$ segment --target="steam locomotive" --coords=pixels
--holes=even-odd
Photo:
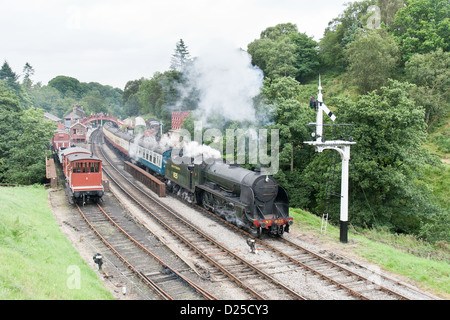
[[[109,122],[103,126],[103,132],[106,139],[112,146],[130,158],[133,162],[138,162],[148,168],[152,172],[161,176],[166,184],[167,190],[178,194],[190,202],[195,202],[200,205],[239,227],[248,231],[256,236],[260,236],[263,231],[280,236],[285,232],[289,232],[289,226],[293,224],[293,219],[289,215],[289,201],[286,191],[277,183],[273,177],[251,171],[234,164],[228,164],[218,160],[208,164],[204,162],[198,164],[194,162],[181,160],[182,151],[173,149],[169,147],[165,148],[151,146],[143,138],[139,139],[131,134],[122,131]]]

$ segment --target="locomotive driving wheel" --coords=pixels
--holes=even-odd
[[[204,191],[203,193],[202,191],[201,199],[203,208],[208,209],[206,210],[214,211],[214,207],[215,201],[213,195],[209,194],[209,193]]]

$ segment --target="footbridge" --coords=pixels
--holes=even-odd
[[[97,114],[93,114],[87,117],[80,119],[80,122],[84,125],[92,121],[95,121],[96,125],[97,126],[98,126],[100,121],[100,125],[102,125],[104,121],[110,121],[114,122],[120,126],[125,126],[130,127],[130,124],[125,123],[124,121],[112,115],[103,113],[99,113]]]

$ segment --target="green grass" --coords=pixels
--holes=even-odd
[[[27,187],[0,187],[0,300],[45,299],[113,299],[93,270],[88,266],[61,231],[49,207],[47,199],[47,192],[43,186],[31,186]]]
[[[328,223],[327,231],[326,235],[320,234],[321,222],[321,218],[302,210],[290,208],[290,214],[294,219],[294,228],[302,232],[309,233],[323,241],[336,246],[342,250],[351,252],[378,265],[383,269],[405,276],[415,281],[424,289],[429,290],[433,293],[440,295],[446,299],[450,298],[450,264],[444,260],[440,261],[417,256],[400,249],[394,246],[401,246],[416,250],[437,252],[440,248],[434,248],[411,236],[397,235],[390,234],[384,230],[367,230],[362,234],[350,231],[348,236],[349,244],[343,244],[339,242],[339,228]],[[381,240],[387,244],[381,243],[374,240]]]

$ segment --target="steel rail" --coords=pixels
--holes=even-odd
[[[138,270],[118,252],[100,233],[93,225],[89,220],[81,209],[77,203],[76,205],[78,210],[80,214],[89,226],[93,231],[108,248],[121,260],[126,264],[128,268],[140,278],[158,295],[165,300],[173,300],[173,298],[163,290],[155,283]]]
[[[305,264],[272,245],[240,228],[200,206],[194,203],[189,203],[189,205],[193,206],[201,211],[222,222],[231,228],[253,239],[261,245],[265,246],[271,250],[276,252],[285,258],[298,265],[299,266],[308,270],[320,277],[347,291],[352,295],[364,300],[370,300],[370,298],[363,294],[341,283]],[[375,285],[380,289],[377,289],[385,292],[390,295],[396,296],[401,300],[409,300],[408,298],[401,294],[375,283],[375,282],[368,279],[359,274],[352,271],[316,253],[286,239],[280,237],[278,240],[305,252],[331,265],[334,267],[355,277],[362,281],[366,281]],[[182,198],[177,196],[178,198],[183,200]]]
[[[204,296],[207,300],[219,300],[217,298],[183,275],[168,265],[162,260],[150,251],[130,235],[111,218],[103,209],[99,204],[96,204],[105,217],[119,230],[132,241],[135,245],[141,249],[146,253],[156,260],[163,266],[168,269],[175,274],[193,288],[200,294]]]

